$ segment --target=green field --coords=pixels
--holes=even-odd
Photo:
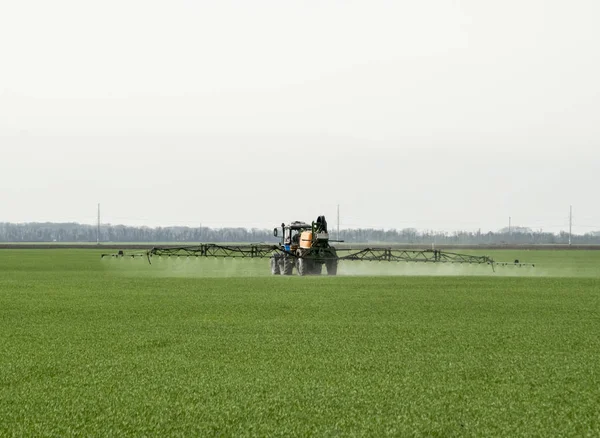
[[[271,277],[265,260],[156,260],[152,266],[140,259],[100,260],[97,250],[63,250],[0,250],[0,436],[247,436],[532,436],[599,436],[600,428],[600,251],[491,251],[497,260],[535,262],[536,268],[501,267],[494,274],[489,267],[358,264],[341,265],[339,277]]]

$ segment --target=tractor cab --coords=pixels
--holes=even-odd
[[[301,236],[304,231],[312,228],[310,224],[305,223],[303,222],[295,221],[287,225],[283,223],[281,225],[282,236],[281,244],[284,249],[289,252],[294,251],[300,247],[301,243]],[[279,228],[274,228],[274,236],[278,236]]]

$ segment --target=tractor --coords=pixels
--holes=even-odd
[[[324,264],[328,275],[337,275],[338,259],[336,249],[329,244],[330,240],[325,217],[320,216],[310,224],[303,222],[295,221],[287,225],[282,223],[280,228],[274,228],[273,235],[278,238],[281,229],[280,248],[272,254],[270,261],[271,265],[271,274],[276,275],[292,275],[295,267],[299,275],[321,275]]]

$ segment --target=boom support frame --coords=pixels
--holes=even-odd
[[[397,262],[437,263],[472,264],[506,265],[510,263],[496,262],[491,257],[465,254],[430,249],[416,250],[372,247],[374,248],[336,248],[336,257],[318,256],[322,260],[333,259],[349,261],[374,261]],[[223,258],[271,258],[276,255],[291,257],[295,259],[301,258],[296,252],[288,251],[277,245],[260,244],[238,245],[201,244],[193,246],[161,247],[155,247],[144,253],[136,253],[126,254],[120,250],[118,254],[102,254],[102,257],[123,257],[127,256],[134,257],[146,256],[151,263],[151,257],[200,257]],[[515,261],[515,265],[526,265]],[[309,253],[306,258],[314,258]]]

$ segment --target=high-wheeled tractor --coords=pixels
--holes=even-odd
[[[487,256],[462,254],[432,249],[408,249],[384,247],[335,248],[329,244],[336,241],[330,240],[325,217],[320,215],[312,224],[297,221],[274,229],[274,236],[278,237],[281,229],[281,240],[278,245],[258,244],[226,245],[210,243],[190,246],[155,247],[143,253],[126,253],[122,250],[115,254],[102,254],[102,257],[146,257],[151,264],[152,257],[203,257],[270,258],[272,275],[292,275],[295,269],[300,276],[323,274],[323,265],[328,275],[337,275],[339,261],[365,261],[398,262],[479,264],[487,264],[494,268],[499,265],[533,266],[532,264],[522,263],[517,260],[513,263],[495,261]]]
[[[282,223],[280,228],[282,233],[280,247],[278,251],[273,252],[271,259],[271,271],[273,275],[292,275],[295,268],[299,275],[321,275],[324,264],[328,275],[337,275],[338,259],[336,249],[329,244],[330,240],[325,217],[320,215],[316,221],[309,224],[302,222],[293,222],[288,225]],[[274,235],[278,237],[279,229],[274,228]]]

